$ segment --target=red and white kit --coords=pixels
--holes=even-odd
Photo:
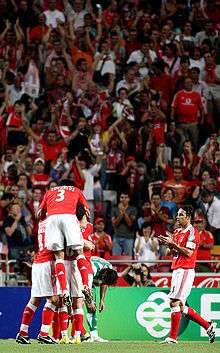
[[[184,304],[191,291],[192,286],[194,281],[195,273],[195,264],[197,255],[197,251],[199,243],[199,234],[197,229],[190,224],[186,229],[179,228],[175,230],[173,235],[173,239],[178,246],[187,248],[193,250],[193,255],[188,257],[176,252],[173,257],[172,267],[173,271],[171,285],[171,289],[169,294],[169,298],[174,299],[178,299]]]
[[[65,256],[65,264],[66,270],[67,284],[71,297],[83,297],[82,289],[83,287],[81,275],[77,265],[77,262],[73,256]],[[89,268],[88,281],[89,286],[90,290],[92,288],[93,276],[93,272],[92,267],[90,262],[91,252],[92,251],[88,250],[84,252],[87,262],[87,267]],[[92,241],[92,239],[91,235],[93,231],[93,226],[91,223],[87,223],[86,229],[82,229],[82,233],[83,239]]]
[[[76,216],[76,212],[77,204],[82,203],[88,210],[89,207],[85,198],[82,192],[78,188],[71,186],[58,186],[51,189],[47,191],[41,204],[39,212],[43,209],[47,211],[46,238],[46,247],[51,250],[55,251],[64,249],[64,244],[66,247],[70,247],[74,249],[80,249],[83,245],[83,241],[80,228],[79,222]]]
[[[32,282],[31,297],[49,297],[55,295],[60,295],[61,293],[60,287],[55,275],[55,263],[54,259],[53,252],[47,249],[45,245],[45,231],[47,219],[43,221],[39,222],[38,235],[38,240],[39,250],[36,255],[34,261],[32,268]]]

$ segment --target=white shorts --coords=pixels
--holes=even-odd
[[[82,292],[83,285],[82,282],[81,275],[78,269],[76,260],[68,261],[70,260],[65,260],[66,276],[67,280],[67,284],[69,292],[72,298],[73,297],[84,297],[83,293]],[[93,280],[93,276],[94,275],[90,274],[88,276],[89,281],[88,282],[90,290],[92,287]]]
[[[70,247],[77,250],[83,247],[83,240],[78,219],[77,219],[76,215],[68,214],[60,214],[56,215],[52,215],[47,218],[46,228],[45,233],[45,241],[47,249],[54,251],[62,250],[66,247]]]
[[[185,304],[186,300],[189,295],[191,291],[195,276],[195,270],[193,269],[186,269],[180,268],[173,271],[171,283],[171,287],[169,295],[168,295],[170,299],[178,299],[183,303],[181,304]]]
[[[55,262],[53,261],[47,261],[49,262],[39,263],[34,263],[32,267],[32,282],[31,297],[49,297],[55,295],[59,295],[62,293],[61,292],[58,280],[56,279],[55,272]]]

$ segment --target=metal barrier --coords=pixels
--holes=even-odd
[[[17,264],[17,260],[9,259],[11,260],[6,259],[4,260],[0,260],[0,287],[5,286],[17,286],[20,284],[28,284],[28,280],[27,280],[23,278],[19,278],[19,277],[18,273],[15,272],[10,270],[11,265],[13,265]],[[3,271],[2,270],[2,264],[5,268],[5,272]]]
[[[11,271],[11,266],[16,264],[17,260],[10,259],[10,260],[6,259],[4,260],[0,260],[0,287],[5,286],[10,286],[23,285],[28,284],[28,280],[24,278],[19,278],[19,276],[17,272]],[[117,259],[119,260],[113,259],[108,261],[110,262],[114,265],[118,264],[122,265],[126,265],[139,263],[141,262],[137,260],[127,259],[129,260],[121,259]],[[158,260],[152,261],[151,260],[145,261],[141,261],[142,264],[147,263],[158,264],[163,263],[163,264],[172,262],[172,260],[164,259],[160,259],[162,260]],[[211,277],[219,276],[219,274],[207,272],[200,272],[196,274],[199,278],[200,275],[201,277],[205,275],[208,276],[213,276]],[[199,260],[195,262],[198,263],[219,263],[220,261],[218,260]],[[162,272],[159,271],[154,273],[162,276],[170,274],[170,272]],[[2,264],[5,268],[5,272],[2,271]]]

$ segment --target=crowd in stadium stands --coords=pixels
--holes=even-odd
[[[210,260],[212,247],[220,243],[220,0],[101,0],[97,1],[89,0],[0,0],[0,197],[0,253],[12,259],[22,260],[36,243],[38,207],[46,190],[64,180],[70,180],[83,191],[91,210],[91,221],[94,225],[95,254],[103,257],[116,259],[122,255],[147,263],[153,270],[156,260],[165,257],[164,247],[158,242],[157,237],[175,229],[175,214],[180,205],[192,205],[194,212],[193,223],[198,227],[201,237],[198,259]],[[201,265],[200,270],[210,271],[214,268],[208,264]],[[128,269],[127,278],[132,271],[137,274],[137,269]]]

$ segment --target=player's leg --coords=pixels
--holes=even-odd
[[[51,324],[53,320],[54,314],[58,305],[59,305],[59,297],[57,296],[53,296],[51,297],[47,297],[47,299],[42,312],[42,324],[40,330],[40,332],[37,338],[39,343],[52,344],[56,344],[57,342],[50,336],[49,335],[49,331]]]
[[[30,340],[28,336],[28,332],[30,324],[33,319],[36,309],[39,307],[40,303],[40,298],[38,298],[32,297],[34,298],[30,298],[29,302],[27,304],[24,309],[22,317],[22,321],[21,324],[20,329],[16,337],[16,342],[22,344],[29,344],[31,343]]]
[[[66,300],[65,304],[71,306],[71,302],[68,294],[66,276],[66,271],[64,261],[64,247],[65,239],[62,230],[62,215],[53,215],[48,217],[46,225],[45,236],[46,247],[54,252],[55,260],[55,270],[56,276],[59,282],[62,293],[64,297],[64,301]]]
[[[201,317],[194,309],[185,305],[182,311],[185,316],[189,319],[197,323],[205,329],[209,338],[209,342],[212,343],[214,342],[215,338],[215,333],[216,323],[214,322],[210,322]]]
[[[100,342],[100,343],[104,342],[108,342],[109,341],[102,338],[98,335],[98,323],[96,311],[91,311],[90,308],[87,307],[87,320],[90,332],[91,337],[90,341],[93,342]],[[94,285],[92,288],[92,293],[94,300],[95,304],[96,302],[96,288]]]
[[[163,341],[160,343],[169,343],[167,344],[177,343],[177,339],[181,318],[181,309],[182,303],[185,303],[185,300],[188,295],[189,290],[186,290],[186,285],[188,278],[189,280],[189,275],[188,270],[180,269],[178,269],[173,271],[171,283],[171,287],[169,295],[170,299],[171,317],[171,325],[169,337],[168,337]],[[192,289],[190,288],[188,286],[188,289]],[[190,281],[191,287],[192,285]]]
[[[52,337],[58,342],[61,338],[61,334],[60,323],[59,318],[58,309],[57,307],[53,317],[52,324]]]
[[[81,335],[85,335],[86,332],[83,326],[83,322],[84,316],[83,306],[82,279],[75,260],[69,262],[68,270],[70,269],[70,281],[69,285],[70,287],[70,291],[72,299],[72,307],[73,311],[72,320],[72,329],[71,336],[72,338],[71,343],[76,343],[76,344],[80,343],[81,339]]]
[[[89,291],[88,280],[89,268],[85,257],[83,253],[83,240],[80,227],[78,220],[75,215],[63,215],[62,226],[62,230],[65,235],[67,249],[71,249],[76,260],[78,269],[80,273],[82,279],[83,287],[83,293],[88,304],[89,305],[93,306],[93,302],[90,289]]]
[[[58,309],[59,321],[60,323],[61,339],[59,343],[62,344],[67,344],[69,343],[68,330],[69,317],[67,308],[65,305],[61,305]]]

